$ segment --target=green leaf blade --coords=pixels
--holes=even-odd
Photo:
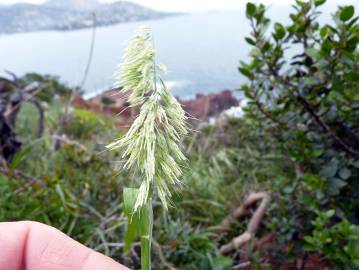
[[[128,218],[127,227],[124,238],[124,250],[127,254],[130,251],[132,243],[140,236],[140,216],[136,213],[134,213],[134,209],[137,198],[139,191],[138,189],[132,188],[125,188],[123,191],[124,209],[123,209],[126,216]]]

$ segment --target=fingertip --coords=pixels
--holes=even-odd
[[[21,269],[23,264],[24,243],[26,243],[26,239],[28,234],[29,227],[28,223],[22,222],[13,222],[11,223],[8,222],[4,223],[0,223],[0,239],[1,247],[0,266],[0,270],[10,270],[8,269],[14,270]]]
[[[105,270],[109,269],[114,270],[129,270],[129,269],[119,264],[110,258],[101,254],[97,252],[91,252],[90,254],[84,262],[83,264],[83,268],[81,269],[92,270],[100,270],[98,269]]]
[[[91,250],[70,238],[55,228],[31,221],[24,253],[24,259],[26,266],[26,270],[40,270],[44,269],[48,270],[75,270],[82,269],[82,264],[91,252]]]
[[[0,241],[1,245],[0,270],[56,270],[127,270],[129,269],[119,264],[113,260],[84,246],[52,227],[36,222],[27,221],[24,222],[0,223]]]

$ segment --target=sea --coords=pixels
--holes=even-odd
[[[193,97],[197,93],[205,94],[226,89],[236,91],[245,81],[238,71],[239,61],[248,61],[250,48],[243,38],[250,32],[249,22],[246,18],[244,9],[227,11],[200,12],[168,17],[162,19],[142,22],[134,22],[98,28],[96,32],[93,55],[89,72],[83,88],[86,96],[90,97],[112,87],[115,83],[114,74],[119,68],[128,41],[137,29],[145,25],[153,28],[155,46],[159,62],[167,66],[167,73],[162,77],[175,95],[184,99]],[[28,72],[34,72],[55,75],[70,86],[80,85],[84,75],[89,56],[92,34],[92,28],[67,32],[49,31],[4,35],[0,35],[0,75],[4,75],[6,69],[20,76]],[[293,9],[288,5],[274,6],[269,9],[269,16],[277,21],[288,22],[288,16]],[[325,10],[324,21],[329,19],[337,3],[332,2]]]

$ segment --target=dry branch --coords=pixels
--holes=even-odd
[[[16,153],[20,150],[22,143],[17,136],[15,128],[18,114],[21,108],[22,102],[31,102],[37,109],[39,113],[38,132],[37,131],[38,138],[42,136],[44,128],[44,109],[43,109],[40,101],[36,99],[35,95],[40,91],[44,89],[43,86],[38,83],[33,83],[23,87],[18,85],[16,76],[14,74],[7,72],[13,77],[13,81],[7,78],[0,77],[0,154],[8,163]]]
[[[248,224],[245,232],[237,237],[233,238],[230,243],[222,246],[220,250],[222,254],[228,254],[236,249],[240,248],[254,238],[256,232],[263,218],[269,202],[270,198],[269,194],[265,192],[260,192],[256,193],[252,193],[246,197],[242,205],[237,208],[231,215],[222,221],[221,226],[221,232],[229,230],[230,226],[234,221],[239,219],[244,216],[250,214],[250,207],[254,205],[260,201],[260,203],[253,214]]]

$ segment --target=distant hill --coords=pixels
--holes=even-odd
[[[100,5],[99,1],[95,0],[50,0],[45,3],[46,7],[47,6],[65,9],[82,10],[92,10],[99,6],[101,6]]]
[[[175,13],[166,13],[153,10],[134,3],[124,1],[120,1],[109,4],[102,4],[95,0],[50,0],[41,5],[26,4],[24,3],[5,6],[0,6],[0,33],[12,33],[51,30],[71,30],[92,27],[93,23],[93,13],[96,13],[96,18],[97,26],[104,26],[133,21],[139,21],[153,19],[158,19],[167,16],[175,15]]]

